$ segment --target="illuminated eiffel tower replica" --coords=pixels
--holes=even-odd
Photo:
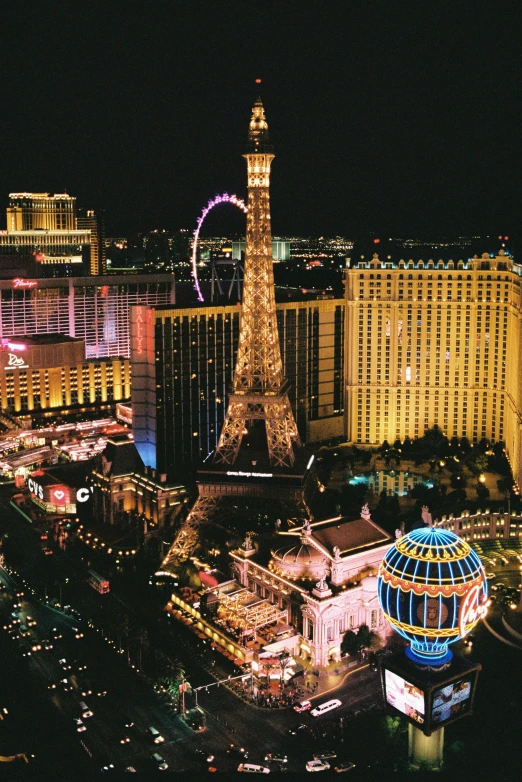
[[[255,101],[249,128],[247,152],[242,156],[247,160],[248,183],[248,204],[243,296],[238,350],[232,389],[221,434],[210,464],[198,472],[199,497],[177,535],[157,575],[176,575],[181,564],[190,557],[198,545],[201,525],[212,523],[227,529],[232,504],[263,508],[270,501],[281,501],[291,516],[309,515],[306,498],[313,489],[314,480],[310,470],[312,459],[301,445],[288,394],[288,388],[283,372],[277,323],[273,269],[269,185],[271,164],[275,156],[270,142],[263,104],[259,98]]]

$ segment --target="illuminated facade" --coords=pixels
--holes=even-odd
[[[371,520],[367,507],[363,507],[360,519],[352,521],[337,518],[303,525],[278,534],[267,562],[246,542],[243,547],[231,553],[233,571],[240,583],[256,595],[268,601],[271,605],[287,612],[288,620],[296,632],[291,642],[285,641],[281,648],[291,648],[292,653],[311,660],[314,665],[324,665],[340,659],[342,639],[348,630],[355,632],[363,624],[379,635],[384,636],[387,628],[383,613],[377,601],[377,573],[381,560],[391,546],[390,536]]]
[[[131,305],[140,303],[150,305],[175,304],[175,284],[172,274],[151,274],[147,275],[111,275],[86,278],[26,279],[17,276],[9,280],[0,280],[0,337],[14,337],[29,334],[64,334],[85,340],[87,358],[116,356],[128,358],[130,354],[129,337],[129,309]]]
[[[0,407],[16,413],[56,409],[77,405],[95,405],[130,398],[130,360],[117,358],[103,360],[85,360],[85,346],[83,340],[59,335],[36,335],[17,339],[3,339],[0,351]]]
[[[521,396],[520,355],[521,268],[501,249],[496,258],[489,255],[456,261],[381,261],[376,254],[371,260],[356,260],[345,273],[346,303],[346,383],[347,439],[355,443],[370,444],[422,436],[425,430],[437,424],[447,437],[466,437],[473,443],[485,439],[505,442],[515,477],[520,483],[520,434]]]
[[[465,509],[458,517],[451,513],[434,519],[434,524],[443,528],[454,532],[465,541],[479,544],[483,540],[493,540],[500,539],[505,540],[522,539],[522,515],[514,511],[505,513],[501,508],[498,512],[492,512],[487,508],[483,511],[479,509],[473,513]]]
[[[40,230],[36,229],[24,231],[0,232],[0,271],[2,276],[43,278],[63,276],[85,276],[90,273],[91,253],[91,233],[87,230],[77,228],[68,231]]]
[[[105,451],[95,457],[91,478],[94,491],[94,505],[95,515],[109,524],[121,523],[125,519],[129,522],[128,514],[135,513],[143,516],[144,520],[151,525],[148,529],[159,528],[172,521],[179,512],[186,499],[186,488],[178,483],[168,482],[166,474],[159,474],[145,467],[133,442],[125,435],[109,437]]]
[[[133,429],[135,440],[145,462],[164,473],[181,464],[202,462],[215,448],[225,415],[225,400],[232,383],[239,336],[239,310],[237,306],[195,308],[133,307],[131,316],[133,384],[132,389]],[[276,312],[284,375],[289,381],[289,396],[301,437],[310,442],[343,436],[343,382],[344,301],[332,299],[277,304]],[[139,343],[138,324],[148,336]]]
[[[9,204],[7,208],[7,229],[9,233],[24,231],[68,231],[77,229],[76,218],[76,198],[67,194],[33,193],[24,192],[9,194]]]
[[[90,276],[103,275],[107,273],[107,265],[105,239],[104,222],[103,218],[95,214],[93,210],[80,209],[78,214],[77,221],[78,229],[84,229],[90,231]]]
[[[281,239],[273,238],[272,241],[272,256],[274,261],[285,262],[290,260],[290,241]],[[234,241],[231,243],[232,251],[232,259],[240,261],[243,259],[246,246],[246,241]]]

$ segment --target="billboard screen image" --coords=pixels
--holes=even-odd
[[[432,710],[432,722],[440,724],[459,715],[463,714],[470,708],[470,699],[472,690],[470,678],[463,678],[435,691],[433,699]]]
[[[385,675],[386,699],[389,704],[406,716],[420,724],[424,723],[425,714],[424,697],[423,691],[400,676],[386,668]]]

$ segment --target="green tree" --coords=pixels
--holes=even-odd
[[[436,423],[433,427],[425,431],[424,436],[419,440],[422,441],[422,446],[425,451],[432,454],[442,455],[446,452],[448,445],[448,441]]]
[[[463,489],[466,485],[466,479],[462,474],[456,473],[451,476],[450,482],[453,489]]]
[[[477,456],[472,463],[474,470],[472,470],[478,474],[482,473],[488,469],[489,463],[488,457],[484,454],[480,454],[482,455]]]
[[[344,635],[341,645],[342,652],[353,655],[357,653],[360,649],[360,645],[358,635],[354,632],[352,630],[348,630]]]
[[[279,656],[280,679],[281,683],[281,687],[284,688],[285,684],[285,672],[291,663],[292,662],[292,658],[289,652],[285,649]]]

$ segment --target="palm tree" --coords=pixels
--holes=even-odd
[[[279,656],[279,663],[281,678],[281,688],[283,689],[285,685],[285,672],[288,666],[289,666],[293,659],[286,648]]]

